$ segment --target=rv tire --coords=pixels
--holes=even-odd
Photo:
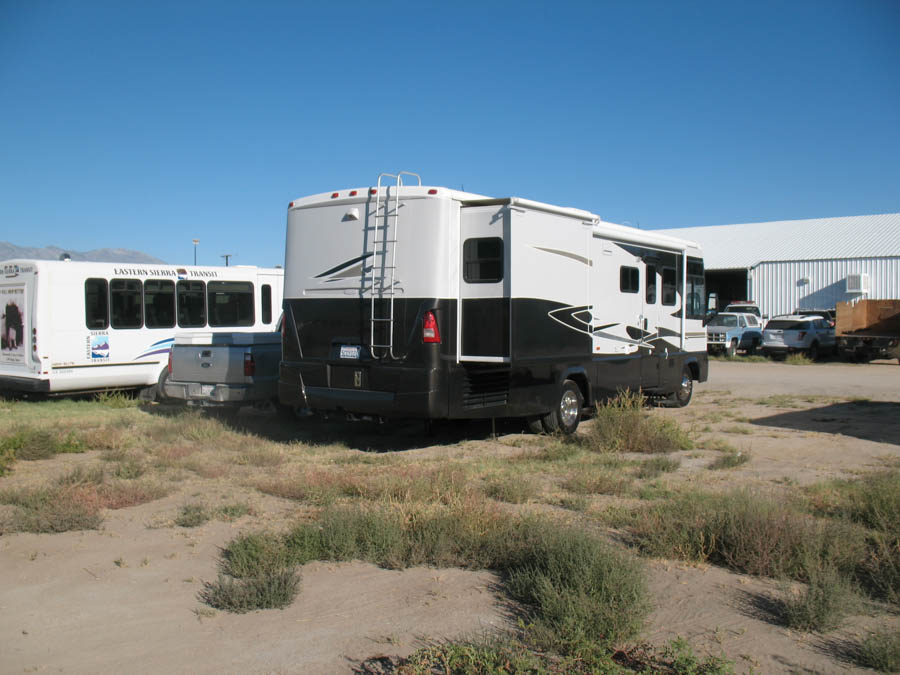
[[[665,407],[684,407],[688,405],[692,397],[693,387],[693,375],[689,366],[685,365],[683,369],[681,379],[676,390],[668,395],[664,400]]]
[[[572,380],[565,380],[561,388],[558,402],[555,408],[541,418],[542,427],[546,433],[554,433],[558,431],[567,434],[573,434],[579,425],[583,401],[580,389]]]
[[[532,433],[537,434],[541,434],[543,431],[542,417],[533,417],[526,420],[528,429]]]

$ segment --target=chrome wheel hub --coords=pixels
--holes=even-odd
[[[579,414],[579,406],[578,397],[575,392],[568,390],[563,394],[560,404],[560,417],[564,426],[569,427],[576,421]]]

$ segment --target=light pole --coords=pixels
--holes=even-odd
[[[234,255],[232,254],[223,254],[221,255],[225,260],[225,267],[229,266],[229,259]]]
[[[192,240],[194,247],[194,264],[196,267],[197,263],[197,246],[199,242],[199,239],[194,239]]]

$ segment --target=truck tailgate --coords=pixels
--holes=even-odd
[[[276,333],[197,333],[176,336],[171,355],[172,368],[171,379],[175,381],[206,383],[212,384],[225,383],[237,384],[254,380],[244,374],[244,356],[253,350],[257,356],[270,351],[280,353],[280,335]]]

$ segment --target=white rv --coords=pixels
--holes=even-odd
[[[639,389],[678,405],[688,404],[694,382],[707,378],[703,256],[697,244],[601,221],[594,213],[516,198],[495,199],[440,187],[404,186],[399,176],[390,186],[341,190],[299,199],[290,204],[287,218],[283,352],[279,395],[284,404],[359,415],[437,419],[504,417],[526,417],[533,429],[575,431],[582,407],[624,388]]]
[[[0,393],[37,393],[52,394],[124,388],[156,387],[166,376],[168,355],[175,333],[217,330],[253,332],[274,328],[281,311],[284,270],[249,267],[212,267],[32,260],[17,259],[0,262]]]

